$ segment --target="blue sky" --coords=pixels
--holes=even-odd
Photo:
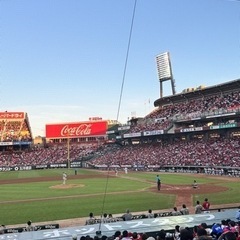
[[[105,119],[117,119],[117,114],[133,10],[135,0],[0,0],[0,111],[22,111],[28,113],[33,135],[45,136],[45,125],[49,123],[56,123],[82,121],[87,121],[89,117],[101,117]],[[210,86],[240,78],[240,0],[138,0],[137,2],[122,98],[118,121],[124,123],[133,116],[142,117],[154,109],[153,103],[160,95],[155,56],[169,50],[171,58],[173,73],[176,83],[177,94],[187,87]],[[171,95],[170,83],[165,81],[163,92],[164,96]]]

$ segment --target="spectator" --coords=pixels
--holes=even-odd
[[[179,211],[183,214],[181,215],[189,215],[189,210],[184,203],[182,206],[182,209]]]
[[[114,235],[113,238],[115,240],[120,240],[121,238],[121,232],[118,230],[117,230]]]
[[[174,231],[174,240],[180,240],[180,226],[178,225],[176,225]]]
[[[5,225],[0,225],[0,235],[3,234],[4,234],[4,229],[5,231],[6,227]]]
[[[196,225],[194,226],[193,227],[193,240],[197,240],[198,237],[197,232],[199,228],[200,227]]]
[[[142,233],[141,235],[141,239],[143,240],[147,240],[148,236],[146,233]]]
[[[108,214],[106,213],[104,213],[102,218],[102,222],[105,223],[109,222],[108,219],[109,221],[108,217]]]
[[[209,203],[208,198],[205,198],[205,199],[202,205],[204,211],[208,212],[210,208],[210,201]]]
[[[223,233],[224,232],[228,231],[228,223],[224,218],[221,222],[221,228],[223,229]]]
[[[204,236],[208,236],[208,234],[206,230],[204,228],[200,227],[199,227],[197,231],[197,237],[199,240],[199,237]]]
[[[232,232],[229,231],[229,232],[222,233],[220,237],[219,236],[218,240],[236,240],[237,238],[236,234]]]
[[[131,240],[131,238],[129,236],[129,232],[126,230],[125,229],[122,233],[122,237],[121,240]]]
[[[174,207],[172,212],[171,215],[173,216],[177,216],[182,215],[181,212],[177,210],[177,207]]]
[[[129,209],[127,209],[126,212],[122,217],[124,221],[127,221],[132,220],[132,214],[131,214]]]
[[[146,239],[148,240],[157,240],[152,236],[151,236]]]
[[[86,222],[86,225],[95,224],[96,220],[93,213],[91,211],[89,214],[89,218]]]
[[[112,217],[114,216],[110,213],[109,215],[108,213],[108,222],[115,222],[116,220],[116,219]]]
[[[220,236],[223,232],[223,227],[222,229],[221,224],[217,223],[213,224],[211,231],[211,236],[216,239],[220,237]]]
[[[147,217],[150,218],[154,218],[154,214],[153,214],[151,209],[149,209],[148,212]]]
[[[211,231],[211,227],[210,229],[206,223],[201,223],[200,228],[205,229],[205,231],[206,231],[208,235],[210,235],[212,230]]]
[[[132,235],[132,240],[141,240],[141,238],[140,234],[136,233],[138,232],[133,232]]]
[[[199,214],[202,213],[203,208],[199,201],[196,202],[195,210],[195,214]]]
[[[34,231],[34,225],[33,227],[32,222],[30,219],[27,223],[27,225],[26,230],[29,231]]]
[[[161,230],[157,233],[157,240],[165,240],[166,238],[166,233],[163,229]]]
[[[229,226],[229,230],[232,232],[238,232],[238,225],[237,227],[236,222],[231,220],[231,222],[230,220],[228,224]]]
[[[193,240],[193,236],[192,232],[187,229],[181,229],[180,232],[180,240]]]

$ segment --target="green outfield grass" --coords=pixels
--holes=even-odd
[[[127,208],[134,212],[145,212],[150,208],[158,211],[165,209],[173,208],[176,196],[172,194],[165,194],[148,190],[155,185],[155,181],[156,173],[135,172],[131,172],[127,175],[119,173],[119,177],[116,177],[111,173],[113,177],[107,177],[106,173],[81,169],[78,170],[78,176],[84,176],[95,175],[91,178],[75,179],[70,179],[74,174],[74,170],[53,169],[51,170],[42,170],[10,172],[0,172],[0,180],[11,179],[35,178],[44,177],[56,177],[51,181],[24,183],[1,184],[0,189],[0,224],[10,225],[26,223],[26,221],[30,219],[34,222],[50,221],[63,219],[87,217],[91,211],[97,216],[105,212],[115,214],[123,213]],[[225,182],[220,184],[229,188],[229,191],[204,195],[193,195],[193,206],[196,200],[201,200],[208,196],[212,204],[238,203],[239,199],[239,178],[234,182]],[[205,177],[195,176],[188,174],[172,174],[160,174],[163,184],[184,185],[190,185],[195,178],[199,184],[212,183],[218,183],[219,179]],[[80,185],[80,187],[65,189],[57,189],[51,187],[62,184],[62,171],[66,171],[69,176],[67,184],[73,184]],[[102,177],[103,173],[106,176]]]

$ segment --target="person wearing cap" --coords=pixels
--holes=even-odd
[[[209,203],[208,198],[205,198],[205,199],[202,205],[203,209],[203,210],[208,212],[210,208],[210,201]]]
[[[29,231],[34,231],[34,226],[32,226],[32,222],[30,219],[27,223],[27,225],[26,230]]]
[[[62,179],[63,177],[63,185],[65,185],[67,180],[67,176],[66,172],[63,172]]]

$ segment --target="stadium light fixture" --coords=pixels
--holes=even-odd
[[[172,69],[171,65],[170,56],[169,52],[164,52],[166,53],[162,53],[156,56],[156,62],[157,66],[158,76],[160,83],[160,96],[162,99],[163,95],[163,85],[162,85],[164,81],[168,81],[169,79],[171,82],[172,88],[172,92],[173,96],[176,92],[175,89],[175,82],[173,78]]]

